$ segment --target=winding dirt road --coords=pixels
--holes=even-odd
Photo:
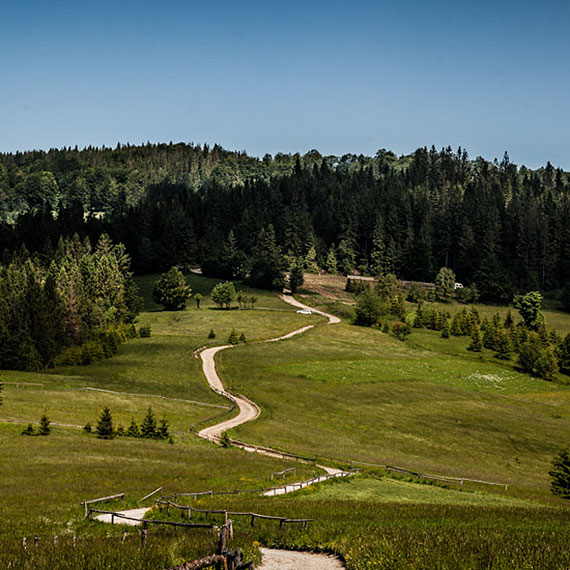
[[[216,425],[205,428],[198,432],[199,436],[214,442],[219,442],[222,434],[230,429],[256,419],[260,414],[260,409],[256,404],[242,395],[238,396],[232,394],[226,390],[217,372],[215,364],[215,355],[222,350],[233,348],[232,344],[205,349],[199,353],[203,364],[203,372],[212,390],[228,398],[238,406],[239,414],[233,418],[224,421]],[[341,323],[340,318],[312,308],[298,301],[291,296],[282,294],[280,298],[285,302],[291,305],[328,318],[328,324]],[[312,328],[316,325],[308,325],[276,338],[270,339],[263,342],[275,342],[287,339],[303,333]]]

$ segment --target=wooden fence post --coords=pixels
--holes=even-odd
[[[34,537],[34,545],[36,550],[38,549],[39,543],[39,537],[40,536],[36,535]]]
[[[25,536],[24,536],[22,540],[22,546],[25,551],[27,548],[27,540]]]
[[[147,537],[148,532],[146,528],[143,528],[141,531],[141,547],[144,547],[146,543]]]

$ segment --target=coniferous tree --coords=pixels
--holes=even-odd
[[[50,421],[48,417],[47,416],[46,412],[44,412],[40,419],[40,421],[38,431],[38,435],[45,436],[49,435],[51,432]]]
[[[478,324],[475,324],[472,329],[471,336],[471,341],[466,350],[477,352],[481,352],[483,348],[483,343],[480,329]]]
[[[146,414],[140,427],[140,433],[142,438],[157,438],[157,424],[155,416],[153,411],[151,407],[149,407]]]
[[[128,428],[127,429],[126,433],[127,437],[132,437],[136,438],[141,437],[141,433],[139,427],[134,419],[135,418],[132,418]]]
[[[450,301],[453,295],[455,286],[455,276],[452,270],[443,266],[437,274],[435,282],[435,290],[437,298],[441,301],[448,302]]]
[[[550,489],[552,494],[560,496],[567,499],[570,498],[570,450],[565,448],[560,454],[555,457],[552,464],[553,468],[549,473],[551,480],[551,485]]]
[[[337,260],[334,248],[332,245],[327,255],[326,264],[326,269],[329,274],[337,274],[338,270]]]
[[[110,439],[114,438],[115,434],[112,418],[111,412],[108,407],[104,407],[102,411],[95,430],[98,438],[101,439]]]

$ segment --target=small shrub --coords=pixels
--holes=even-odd
[[[92,427],[90,423],[89,422],[83,427],[83,431],[89,434],[93,432]]]
[[[392,328],[392,332],[399,340],[404,341],[411,332],[411,327],[406,323],[397,321],[393,323]]]
[[[22,435],[26,435],[31,436],[36,435],[36,433],[34,427],[30,422],[23,430],[21,433]]]
[[[247,341],[244,333],[242,332],[239,337],[239,342],[242,343],[247,343]]]
[[[228,343],[232,345],[236,345],[239,343],[239,339],[235,330],[236,329],[233,329],[228,338]]]
[[[141,325],[139,329],[139,336],[142,338],[149,338],[151,335],[151,329],[150,325]]]
[[[216,335],[213,329],[210,329],[210,331],[208,335],[208,339],[215,339],[216,337]]]
[[[40,419],[40,424],[38,430],[38,435],[43,436],[48,436],[51,432],[50,421],[47,416],[45,412],[44,413]]]

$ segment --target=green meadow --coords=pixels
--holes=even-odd
[[[190,274],[187,282],[204,297],[198,310],[192,298],[184,312],[163,312],[150,298],[155,275],[137,279],[146,304],[138,323],[151,326],[152,337],[127,341],[113,358],[85,367],[65,367],[38,372],[2,371],[4,402],[0,409],[0,566],[8,568],[68,568],[159,569],[213,552],[216,543],[211,532],[150,529],[147,549],[141,549],[136,530],[117,526],[83,520],[82,500],[125,491],[126,501],[105,503],[103,508],[134,508],[140,498],[162,484],[164,494],[215,489],[252,489],[272,486],[270,474],[292,466],[291,462],[229,448],[219,448],[191,433],[192,426],[232,412],[228,401],[209,390],[195,351],[205,345],[225,344],[233,328],[249,341],[217,355],[218,370],[228,389],[249,397],[261,407],[260,419],[232,430],[233,437],[313,457],[317,454],[394,465],[416,471],[508,483],[508,491],[467,482],[462,489],[421,482],[412,477],[388,477],[382,469],[368,469],[362,474],[313,486],[285,497],[226,496],[197,500],[196,506],[316,519],[306,530],[265,521],[252,528],[248,520],[237,520],[234,544],[244,547],[249,557],[259,561],[258,545],[327,551],[341,556],[349,569],[406,568],[565,568],[569,566],[570,515],[565,502],[550,495],[548,472],[553,456],[567,443],[570,430],[570,388],[561,374],[556,382],[541,381],[518,371],[514,362],[500,362],[488,351],[469,353],[466,338],[442,339],[437,332],[415,329],[405,343],[377,330],[353,326],[346,320],[334,326],[318,315],[300,315],[274,293],[241,289],[258,297],[254,310],[217,310],[207,295],[218,281]],[[103,441],[81,429],[88,421],[94,427],[103,406],[110,406],[115,423],[127,427],[133,417],[139,424],[150,405],[157,418],[167,417],[175,443],[125,438]],[[44,410],[54,424],[50,437],[27,437],[19,435],[26,422],[37,422]],[[547,313],[548,324],[563,332],[570,330],[570,317],[554,310]],[[261,342],[309,324],[317,326],[301,335],[275,343]],[[297,463],[296,481],[322,473],[312,464]],[[40,549],[22,551],[21,536],[42,536]],[[328,299],[317,293],[301,300],[327,307]],[[147,517],[179,520],[180,514],[152,511]],[[506,308],[479,306],[481,314],[506,313]],[[50,545],[54,534],[60,535],[59,550]],[[343,304],[339,314],[348,314],[351,306]],[[74,549],[71,536],[79,537]],[[212,328],[217,337],[207,338]]]

